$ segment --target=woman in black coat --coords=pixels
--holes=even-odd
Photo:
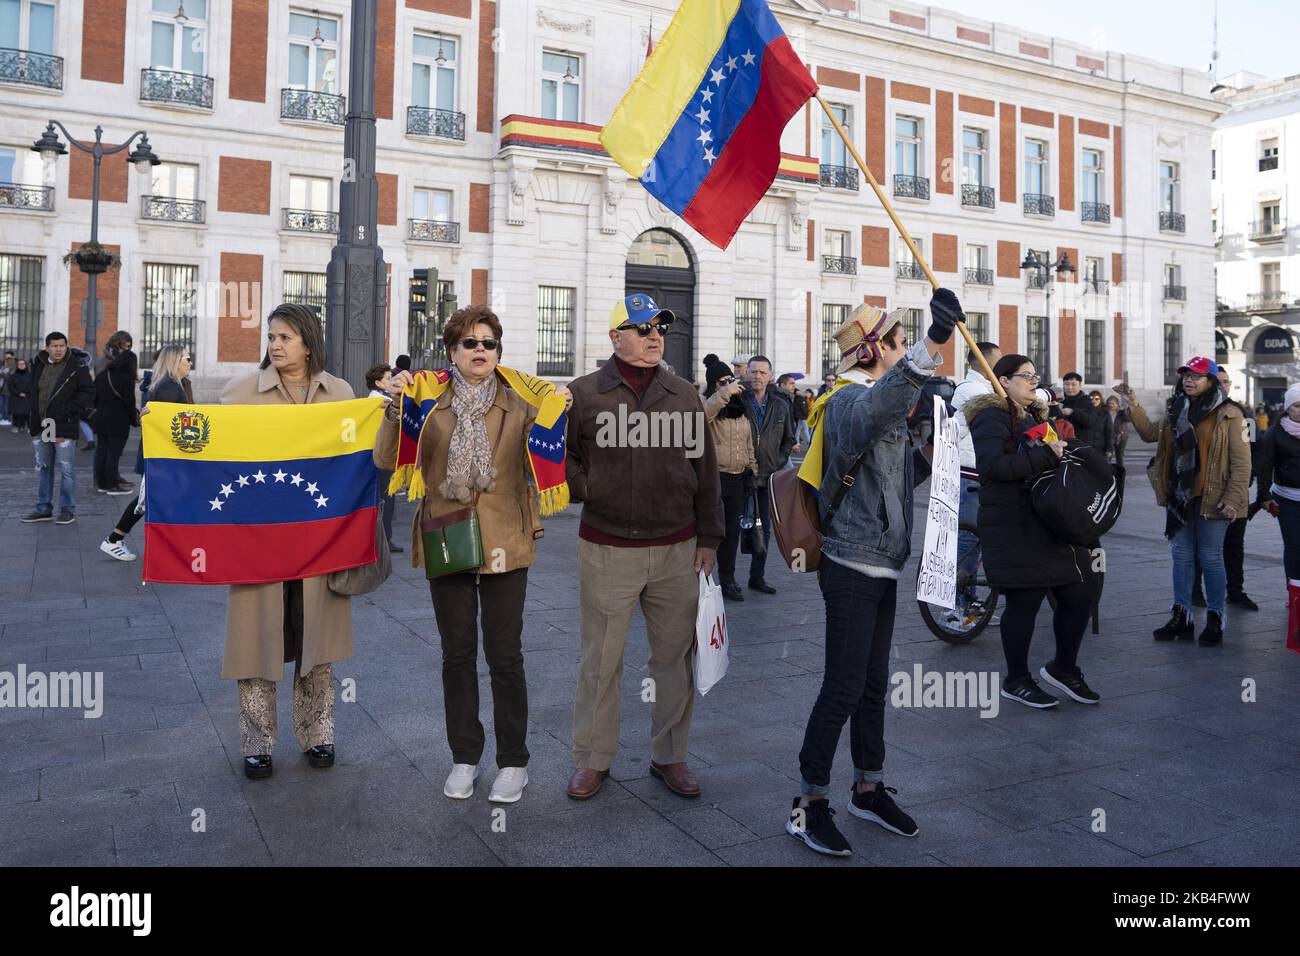
[[[1056,641],[1056,656],[1039,670],[1043,679],[1080,703],[1096,703],[1100,698],[1085,682],[1075,661],[1093,604],[1088,550],[1061,540],[1039,519],[1031,504],[1027,480],[1056,467],[1065,447],[1062,441],[1047,441],[1024,434],[1047,419],[1047,407],[1035,394],[1039,378],[1027,356],[1011,354],[999,360],[992,371],[1009,396],[985,395],[969,401],[964,409],[974,447],[980,482],[978,525],[985,569],[989,584],[1000,589],[1005,602],[1000,628],[1007,668],[1001,695],[1038,709],[1056,706],[1060,701],[1040,688],[1029,672],[1028,653],[1038,611],[1049,589],[1057,602],[1053,621]]]
[[[119,470],[119,462],[131,430],[137,423],[137,410],[134,399],[138,362],[132,347],[131,335],[119,330],[110,339],[105,348],[95,379],[95,410],[91,423],[96,438],[94,477],[97,490],[113,495],[134,493],[134,487],[122,479]]]
[[[33,385],[32,372],[26,359],[18,359],[15,368],[6,381],[6,387],[9,400],[9,409],[13,432],[16,433],[21,429],[26,432],[31,408],[31,393]]]

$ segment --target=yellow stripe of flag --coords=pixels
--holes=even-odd
[[[385,402],[379,397],[297,406],[271,405],[197,405],[151,402],[141,421],[145,458],[160,458],[250,462],[335,457],[373,449]]]
[[[683,0],[661,40],[602,130],[600,140],[609,154],[630,176],[640,178],[698,89],[739,7],[740,0]]]

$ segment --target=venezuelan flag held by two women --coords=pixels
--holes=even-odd
[[[371,456],[385,404],[380,397],[307,405],[187,405],[151,402],[142,422],[145,462],[145,542],[143,578],[146,582],[214,585],[271,583],[306,578],[375,562],[378,475]]]
[[[609,155],[652,194],[715,245],[725,249],[742,222],[772,184],[779,166],[781,134],[790,119],[818,89],[764,0],[683,0],[665,33],[599,136]]]

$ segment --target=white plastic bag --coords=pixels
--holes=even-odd
[[[729,659],[726,615],[721,588],[712,578],[701,572],[699,576],[699,594],[697,615],[694,668],[696,685],[701,695],[705,695],[726,673]]]

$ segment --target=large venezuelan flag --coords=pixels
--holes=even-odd
[[[781,136],[787,122],[817,90],[817,85],[800,60],[764,0],[683,0],[667,30],[599,136],[609,155],[650,192],[715,245],[725,249],[742,222],[772,184],[779,165]]]
[[[256,584],[300,579],[372,563],[376,558],[377,473],[371,455],[383,411],[383,399],[369,398],[340,402],[305,405],[187,405],[151,402],[142,423],[145,458],[145,522],[144,581],[159,583],[206,584]]]

